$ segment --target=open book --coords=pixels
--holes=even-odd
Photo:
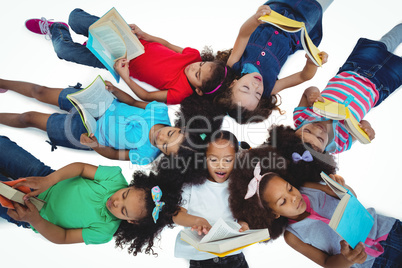
[[[14,209],[13,203],[10,201],[12,201],[25,205],[25,203],[23,199],[23,196],[27,193],[31,191],[28,187],[23,186],[19,187],[16,189],[12,188],[12,186],[21,181],[25,179],[18,179],[20,180],[8,181],[1,181],[0,184],[0,202],[1,206],[12,209]],[[29,199],[36,208],[37,208],[39,212],[45,203],[46,202],[42,200],[35,197],[30,197]]]
[[[296,32],[301,31],[301,42],[303,47],[307,54],[314,63],[318,66],[322,66],[322,61],[319,55],[320,51],[314,44],[309,36],[306,28],[304,22],[301,22],[290,19],[272,10],[271,9],[271,14],[262,16],[258,19],[281,29],[288,32]]]
[[[131,31],[131,29],[114,7],[89,27],[89,34],[87,43],[87,47],[103,64],[111,73],[113,75],[117,82],[119,82],[120,77],[114,69],[114,65],[115,61],[121,58],[126,58],[130,60],[144,53],[144,48],[136,36]]]
[[[371,141],[366,132],[359,126],[359,122],[356,119],[351,113],[348,107],[346,107],[342,104],[335,102],[329,100],[324,98],[324,102],[316,101],[313,106],[313,111],[318,114],[324,117],[335,120],[344,120],[345,126],[350,134],[354,136],[358,141],[364,144],[370,143]]]
[[[87,87],[81,90],[74,93],[68,94],[67,97],[74,106],[78,111],[80,115],[88,134],[89,135],[95,131],[97,126],[96,120],[105,113],[115,98],[115,96],[106,89],[106,86],[104,81],[99,74],[94,81]]]
[[[203,251],[222,257],[255,243],[264,241],[270,239],[270,237],[268,229],[263,229],[249,230],[242,232],[237,231],[242,227],[235,222],[225,222],[221,217],[211,228],[207,235],[198,235],[198,233],[189,229],[185,229],[181,231],[181,239],[194,247],[198,250]]]
[[[323,172],[320,173],[321,177],[340,199],[340,201],[333,214],[330,221],[329,226],[335,231],[354,249],[359,242],[365,242],[374,224],[374,220],[370,213],[365,208],[349,190],[330,178],[330,177]]]

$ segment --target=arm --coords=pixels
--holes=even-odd
[[[28,193],[24,196],[24,200],[26,200],[32,196],[36,196],[45,191],[52,186],[56,184],[61,181],[72,178],[78,176],[93,180],[98,167],[88,164],[82,163],[73,163],[66,166],[44,177],[28,177],[24,180],[14,185],[13,188],[16,188],[20,186],[26,186],[34,190],[32,192]]]
[[[317,70],[317,66],[312,62],[310,58],[306,55],[307,60],[305,66],[302,71],[286,77],[278,80],[277,81],[274,86],[272,93],[271,92],[272,95],[277,94],[284,89],[298,85],[313,78]],[[327,62],[328,56],[328,54],[324,52],[320,52],[319,54],[322,60],[323,64]]]
[[[195,230],[197,231],[199,235],[206,234],[208,233],[212,226],[209,224],[207,220],[201,217],[194,216],[187,213],[187,210],[182,207],[181,206],[179,213],[175,216],[173,218],[174,223],[187,227],[191,227],[191,231]]]
[[[322,101],[323,102],[324,100],[319,89],[316,87],[308,87],[304,92],[298,105],[298,107],[309,107],[313,106],[314,102],[318,101]]]
[[[82,235],[82,229],[65,229],[54,224],[46,220],[40,216],[39,212],[33,204],[29,200],[25,200],[26,207],[22,206],[18,203],[14,203],[15,210],[9,209],[7,213],[9,216],[18,221],[24,221],[29,223],[33,227],[42,235],[47,239],[52,242],[58,244],[65,244],[80,243],[84,242]]]
[[[102,146],[98,143],[97,138],[92,133],[88,138],[87,133],[83,133],[80,138],[80,143],[87,146],[91,147],[92,149],[101,155],[107,158],[115,160],[130,160],[129,155],[129,150],[120,149],[120,150],[112,148],[113,147]]]
[[[232,52],[226,64],[230,67],[232,67],[234,63],[238,62],[243,54],[248,42],[251,35],[254,31],[260,24],[264,22],[258,20],[258,18],[264,15],[272,13],[270,7],[266,5],[263,5],[258,8],[257,12],[246,21],[241,27],[233,48]]]
[[[360,243],[352,250],[347,243],[343,239],[340,243],[341,247],[341,254],[333,255],[331,256],[324,252],[310,245],[303,242],[293,234],[288,231],[285,231],[284,237],[287,244],[297,251],[316,263],[324,267],[351,267],[355,263],[362,263],[366,260],[367,256],[364,250],[364,245]]]
[[[129,73],[129,63],[127,59],[121,59],[117,61],[116,61],[114,65],[114,68],[116,71],[130,88],[139,98],[145,101],[153,101],[166,102],[167,100],[167,90],[161,90],[154,92],[149,92],[140,86],[134,81],[130,78]]]
[[[105,81],[106,85],[106,89],[110,92],[121,102],[127,104],[131,106],[135,106],[136,107],[145,109],[145,108],[148,103],[146,102],[136,100],[125,92],[114,86],[111,82],[107,81]]]
[[[161,38],[153,36],[141,30],[137,25],[133,24],[129,24],[130,28],[131,28],[133,33],[137,35],[138,38],[149,42],[155,42],[159,43],[168,48],[178,53],[182,53],[183,49],[183,48],[180,47],[172,44],[165,40]]]

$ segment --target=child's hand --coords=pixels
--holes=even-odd
[[[328,59],[328,54],[326,52],[322,51],[317,55],[319,55],[322,61],[322,65],[323,64],[327,63]]]
[[[319,89],[316,87],[310,87],[305,90],[304,95],[306,98],[306,99],[308,106],[313,106],[314,103],[318,101],[324,102],[324,100]]]
[[[239,224],[241,225],[241,229],[240,227],[239,232],[243,232],[247,230],[250,230],[248,223],[247,223],[243,221],[238,221],[238,225]]]
[[[199,217],[198,217],[195,222],[195,224],[191,227],[191,231],[197,231],[198,235],[207,234],[212,227],[206,219]]]
[[[115,86],[109,81],[105,80],[106,87],[105,88],[110,92],[113,94],[117,91],[121,90]]]
[[[329,177],[338,183],[343,186],[345,186],[345,180],[340,175],[334,174],[330,174]]]
[[[15,209],[8,209],[7,214],[12,218],[17,221],[22,221],[27,222],[31,224],[39,220],[41,217],[38,210],[37,209],[29,200],[25,200],[25,205],[27,206],[22,206],[21,204],[14,202],[13,203]]]
[[[114,68],[118,74],[122,77],[123,80],[129,78],[129,62],[128,60],[124,58],[125,59],[120,59],[115,62],[114,67]]]
[[[359,124],[360,127],[366,132],[370,139],[371,140],[373,140],[375,137],[375,132],[373,128],[372,128],[370,123],[369,122],[365,120],[361,120]]]
[[[361,241],[355,248],[355,249],[350,248],[349,244],[344,240],[343,239],[340,243],[341,247],[341,253],[346,259],[352,263],[357,263],[361,264],[365,262],[367,255],[365,251],[365,247],[363,243]]]
[[[30,188],[34,190],[30,192],[25,195],[24,195],[23,199],[26,200],[30,197],[40,195],[38,194],[42,193],[48,189],[56,183],[56,182],[50,175],[43,177],[30,177],[24,178],[25,180],[18,183],[13,186],[13,188],[16,188],[21,186],[25,186]]]
[[[80,143],[87,146],[91,148],[99,147],[99,144],[96,137],[95,137],[93,133],[88,137],[87,133],[82,133],[80,137]]]
[[[137,25],[133,24],[129,24],[130,27],[133,34],[134,34],[140,39],[142,39],[146,41],[152,41],[150,40],[149,39],[149,35],[140,29]]]
[[[271,8],[267,5],[264,5],[260,6],[254,16],[255,18],[260,24],[265,23],[265,22],[258,20],[261,16],[265,15],[269,15],[271,12]]]

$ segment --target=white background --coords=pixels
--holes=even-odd
[[[18,1],[1,1],[0,29],[1,37],[0,49],[0,78],[28,81],[51,87],[64,87],[81,82],[85,87],[99,74],[111,82],[115,82],[109,72],[59,60],[53,50],[51,42],[26,30],[24,24],[26,19],[42,17],[67,22],[69,12],[78,6],[93,14],[102,15],[114,6],[129,23],[135,23],[145,31],[183,47],[187,46],[202,50],[204,45],[212,46],[215,51],[232,47],[240,26],[264,2],[255,0],[241,1],[216,0],[190,1],[186,0],[158,1],[79,1],[22,0]],[[359,37],[377,39],[401,20],[401,2],[396,0],[375,1],[371,0],[337,0],[327,9],[323,20],[324,34],[320,49],[329,53],[329,62],[318,71],[314,79],[300,86],[286,90],[281,94],[283,103],[280,107],[288,112],[280,117],[276,113],[266,122],[241,127],[229,119],[224,122],[226,129],[231,129],[240,140],[248,141],[254,146],[263,142],[267,137],[266,129],[271,123],[292,124],[292,110],[298,103],[301,95],[306,87],[313,85],[323,88],[328,80],[332,77],[351,51]],[[376,139],[369,145],[355,144],[351,150],[338,156],[339,172],[355,190],[362,203],[369,207],[374,207],[383,214],[399,218],[402,206],[400,190],[402,185],[400,172],[402,147],[400,137],[402,129],[400,122],[402,92],[398,92],[365,117],[376,131]],[[1,266],[13,264],[17,267],[119,267],[123,266],[138,267],[187,267],[187,261],[174,258],[173,253],[175,237],[180,228],[164,230],[156,252],[160,255],[156,258],[143,254],[134,257],[127,254],[126,250],[115,249],[113,242],[102,245],[54,245],[30,230],[24,230],[0,220],[0,246]],[[127,180],[131,180],[131,175],[137,167],[125,162],[113,161],[102,157],[93,152],[85,152],[58,147],[56,151],[50,153],[50,146],[44,141],[48,138],[45,133],[32,129],[14,129],[0,125],[0,134],[8,136],[54,169],[75,161],[80,161],[98,165],[118,165],[122,167]],[[289,248],[280,237],[277,241],[247,248],[245,254],[250,267],[314,267],[314,263]],[[57,112],[56,108],[11,92],[0,94],[0,112],[23,112],[31,110],[50,113]],[[280,76],[286,76],[302,69],[305,61],[303,51],[290,57]],[[74,41],[85,42],[84,37],[73,34]],[[122,81],[118,86],[127,92],[131,92]],[[169,112],[173,115],[177,106]],[[402,55],[400,47],[397,54]]]

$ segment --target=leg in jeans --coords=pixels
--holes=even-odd
[[[55,23],[50,26],[50,31],[52,35],[52,42],[56,53],[59,58],[62,59],[84,65],[100,68],[105,68],[104,66],[90,50],[86,46],[79,43],[75,43],[72,39],[68,28],[64,25],[60,23]],[[79,9],[75,9],[70,15],[69,22],[70,26],[76,33],[81,34],[88,36],[88,29],[90,25],[98,19],[98,17],[93,16]]]
[[[0,174],[3,176],[0,176],[0,180],[5,180],[7,175],[7,180],[12,179],[16,179],[24,177],[35,176],[46,176],[54,171],[50,167],[46,165],[5,136],[0,136]],[[17,224],[18,226],[29,227],[29,224],[25,222],[19,222],[14,220],[7,215],[7,209],[0,206],[0,216],[10,222]]]
[[[402,22],[394,27],[379,40],[379,41],[384,43],[386,46],[388,51],[392,53],[393,52],[394,52],[397,47],[402,43]]]

